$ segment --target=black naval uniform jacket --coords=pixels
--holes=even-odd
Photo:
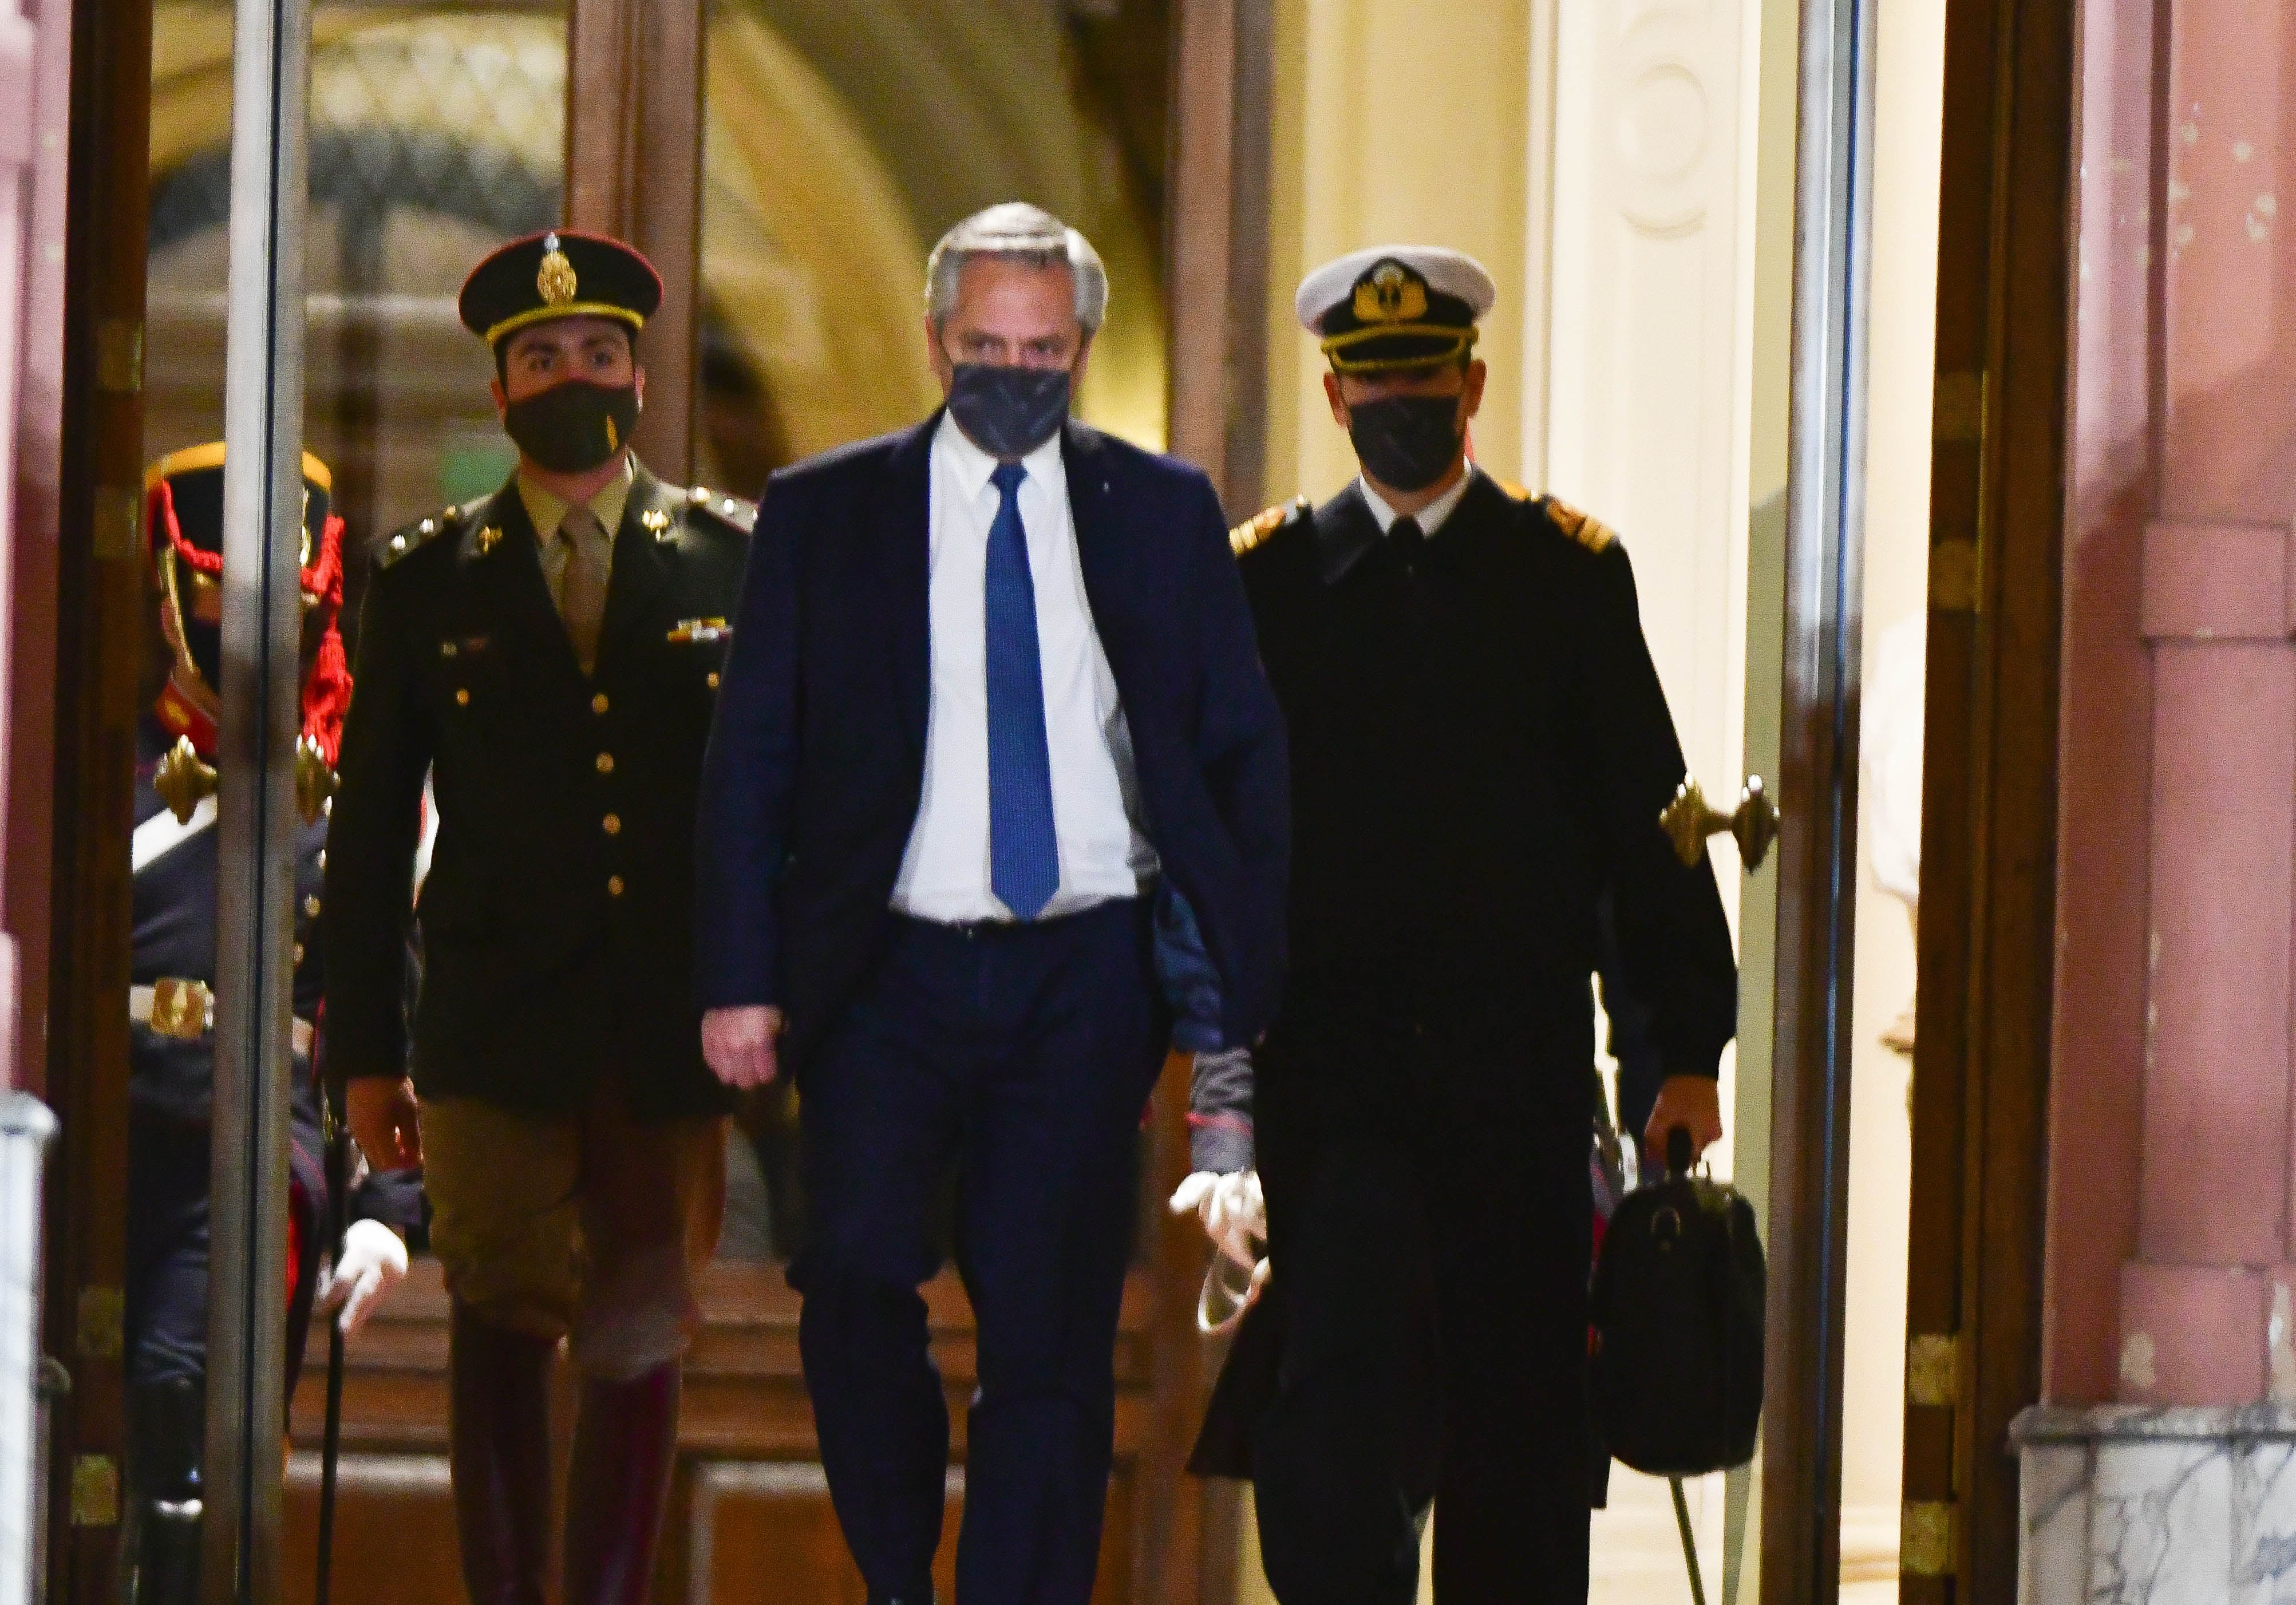
[[[151,1171],[130,1178],[130,1279],[133,1306],[148,1306],[152,1295],[135,1281],[186,1255],[205,1257],[215,1045],[212,1032],[179,1036],[139,1020],[130,1027],[131,1162]],[[143,987],[170,980],[215,985],[217,941],[218,841],[212,823],[185,831],[176,825],[153,784],[157,767],[176,740],[148,713],[139,723],[135,812],[138,835],[132,900],[131,984]],[[313,1292],[327,1202],[322,1106],[310,1060],[298,1054],[290,1092],[290,1167],[303,1219],[305,1273],[299,1283],[299,1304],[307,1307]],[[328,828],[323,822],[301,828],[298,837],[293,940],[293,1014],[306,1023],[316,1019],[325,973],[320,896]],[[375,1219],[402,1232],[418,1224],[422,1211],[420,1172],[370,1172],[349,1191],[346,1219]],[[290,1321],[291,1372],[300,1351],[303,1324]],[[181,1328],[184,1313],[144,1324]],[[146,849],[145,831],[172,837]]]
[[[1570,1201],[1557,1220],[1587,1220],[1595,1040],[1591,982],[1599,962],[1642,999],[1665,1073],[1713,1076],[1735,1026],[1735,967],[1711,865],[1683,866],[1657,821],[1685,774],[1678,742],[1642,634],[1627,553],[1601,526],[1550,500],[1521,499],[1479,473],[1447,520],[1414,553],[1382,535],[1359,488],[1236,532],[1265,666],[1288,721],[1292,771],[1292,965],[1281,1012],[1250,1063],[1197,1081],[1195,1124],[1257,1126],[1280,1295],[1319,1155],[1366,1142],[1410,1175],[1448,1171],[1522,1208],[1521,1167],[1558,1166],[1546,1197]],[[1287,1299],[1255,1304],[1235,1338],[1190,1466],[1201,1475],[1266,1476],[1256,1448],[1292,1352]],[[1507,1324],[1521,1351],[1584,1355],[1582,1273],[1563,1256],[1579,1302],[1525,1283],[1526,1267],[1494,1268],[1489,1319]],[[1438,1440],[1415,1435],[1398,1447],[1398,1465],[1431,1466]],[[1524,1445],[1514,1470],[1558,1453],[1574,1461],[1583,1445]],[[1519,1153],[1513,1177],[1476,1171],[1496,1148]],[[1297,1521],[1262,1486],[1262,1520]],[[1608,893],[1615,949],[1598,936],[1598,906]],[[1565,1330],[1532,1329],[1559,1312]]]
[[[1735,966],[1711,865],[1683,866],[1657,821],[1684,777],[1685,762],[1640,626],[1628,554],[1603,527],[1546,500],[1518,499],[1479,471],[1447,520],[1411,554],[1383,536],[1357,485],[1307,515],[1298,511],[1239,558],[1267,667],[1287,719],[1292,754],[1292,970],[1278,1023],[1256,1057],[1261,1086],[1312,1064],[1316,1101],[1382,1119],[1400,1095],[1464,1099],[1585,1127],[1595,1043],[1590,979],[1597,965],[1597,898],[1611,893],[1621,973],[1649,1008],[1667,1072],[1713,1077],[1735,1026]],[[1395,1078],[1414,1065],[1431,1084],[1402,1088]]]
[[[638,467],[616,539],[594,670],[586,678],[546,585],[535,533],[514,479],[489,499],[429,519],[380,545],[362,611],[353,700],[342,741],[326,887],[331,1053],[347,1077],[398,1076],[404,1065],[403,954],[426,774],[439,826],[415,915],[424,968],[413,1021],[413,1077],[423,1099],[465,1095],[537,1117],[574,1112],[603,1090],[641,1119],[721,1112],[731,1099],[703,1061],[692,977],[693,835],[699,771],[756,510],[745,501],[665,486]]]

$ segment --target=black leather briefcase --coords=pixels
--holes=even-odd
[[[1676,1478],[1744,1465],[1753,1454],[1762,1399],[1766,1267],[1751,1207],[1733,1187],[1689,1174],[1687,1133],[1676,1132],[1667,1177],[1628,1192],[1609,1221],[1592,1285],[1593,1382],[1599,1429],[1611,1455],[1638,1471]]]

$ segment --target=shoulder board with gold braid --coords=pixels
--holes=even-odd
[[[1559,531],[1590,552],[1600,553],[1611,546],[1617,538],[1614,531],[1600,520],[1549,495],[1545,500],[1546,515]]]
[[[1294,520],[1305,520],[1310,510],[1310,503],[1303,495],[1292,502],[1267,508],[1245,522],[1234,527],[1229,534],[1233,553],[1239,557],[1262,544],[1277,530]]]
[[[753,534],[758,508],[753,502],[698,486],[686,492],[685,498],[688,508],[745,536]]]
[[[460,504],[449,506],[394,533],[377,547],[375,564],[378,569],[387,569],[399,562],[414,551],[456,527],[464,509]]]

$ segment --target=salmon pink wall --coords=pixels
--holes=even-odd
[[[2280,211],[2296,162],[2296,13],[2274,0],[2091,0],[2084,13],[2070,528],[2067,536],[2057,997],[2052,1086],[2046,1390],[2051,1403],[2238,1404],[2296,1394],[2290,1176],[2296,1165],[2290,1053],[2296,1032],[2296,218]]]

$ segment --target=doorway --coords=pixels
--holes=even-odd
[[[1778,726],[1784,553],[1793,211],[1794,7],[1752,0],[1696,36],[1597,28],[1572,0],[1530,7],[1513,110],[1518,149],[1495,187],[1532,195],[1534,225],[1513,246],[1521,355],[1515,438],[1478,443],[1494,468],[1586,504],[1627,530],[1666,679],[1696,769],[1716,791],[1775,766],[1794,736]],[[1119,285],[1116,332],[1086,413],[1144,444],[1179,437],[1164,245],[1182,176],[1167,170],[1180,19],[1131,1],[1062,5],[990,47],[948,7],[876,4],[865,29],[830,0],[738,0],[709,10],[698,294],[696,477],[747,494],[780,462],[913,418],[928,397],[913,358],[914,281],[925,242],[979,200],[1018,192],[1072,215],[1100,242]],[[563,201],[565,8],[507,0],[491,7],[321,5],[316,39],[310,440],[336,467],[355,537],[365,540],[497,480],[505,465],[482,406],[484,365],[440,307],[487,240],[554,218]],[[753,1597],[758,1577],[788,1577],[792,1598],[857,1598],[824,1498],[791,1341],[795,1305],[774,1269],[802,1209],[784,1162],[794,1110],[764,1108],[743,1126],[740,1224],[712,1273],[660,1598]],[[229,49],[225,7],[160,4],[154,42],[148,454],[217,433],[221,337],[216,168]],[[357,1354],[337,1595],[371,1576],[381,1598],[454,1597],[457,1583],[443,1458],[444,1297],[433,1270],[419,1267]],[[1224,1588],[1218,1555],[1200,1567],[1156,1456],[1188,1411],[1185,1309],[1193,1282],[1146,1232],[1119,1339],[1119,1465],[1100,1599],[1213,1597]],[[1750,984],[1729,1167],[1750,1191],[1767,1183],[1768,987]],[[1857,933],[1854,1089],[1891,1085],[1866,1066],[1905,1000],[1866,942],[1904,915],[1867,898],[1842,923]],[[1913,434],[1883,420],[1885,397],[1927,421],[1926,367],[1909,345],[1866,382],[1868,481]],[[1761,1503],[1746,1484],[1702,1493],[1710,1576],[1756,1579],[1757,1526],[1729,1557],[1733,1507],[1751,1525]],[[1598,238],[1580,213],[1625,196],[1666,282],[1570,255]],[[308,1578],[316,1397],[296,1400],[289,1582]],[[1776,876],[1734,888],[1750,977],[1775,963]],[[1874,546],[1864,549],[1866,674],[1880,673],[1879,627],[1922,584],[1900,563],[1883,594]],[[1306,46],[1303,5],[1234,6],[1229,39]],[[963,1386],[966,1313],[952,1285],[932,1302],[953,1386]],[[1620,136],[1566,143],[1569,129],[1613,128],[1564,88],[1633,114]],[[1851,1274],[1887,1265],[1893,1226],[1885,1196],[1871,1251],[1851,1248]],[[1173,1110],[1152,1131],[1152,1175],[1170,1165]],[[1850,1542],[1845,1511],[1841,1579],[1884,1547]],[[1718,418],[1677,472],[1676,435]],[[1671,332],[1631,327],[1637,307],[1684,321]],[[1309,454],[1269,443],[1268,460],[1298,471]],[[948,101],[918,104],[915,83],[948,86]],[[1893,500],[1890,518],[1920,526],[1919,508]],[[1878,1481],[1855,1508],[1889,1509]],[[1647,455],[1603,458],[1621,440]]]

